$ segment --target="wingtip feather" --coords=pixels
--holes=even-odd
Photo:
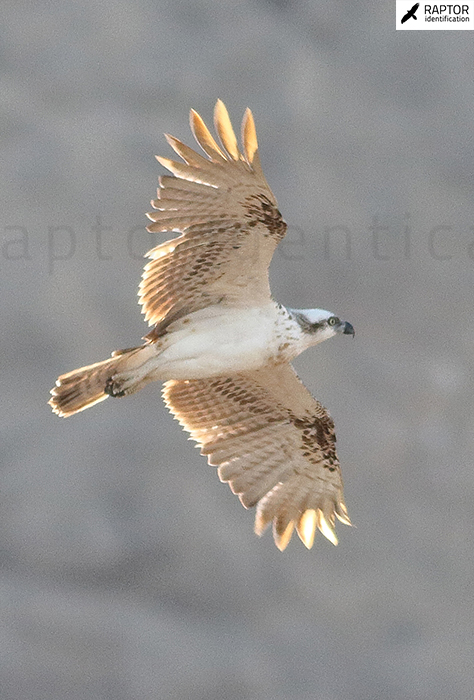
[[[235,161],[241,160],[241,155],[239,150],[237,141],[231,122],[227,109],[222,100],[218,99],[214,109],[214,125],[224,148],[232,159]]]
[[[258,149],[258,145],[255,124],[252,112],[248,107],[244,114],[242,125],[242,141],[246,160],[249,164],[253,163],[255,155]]]
[[[195,139],[204,151],[212,160],[217,161],[227,160],[225,155],[216,142],[204,122],[201,116],[192,108],[190,111],[190,126]]]
[[[317,512],[313,509],[308,509],[302,514],[297,526],[297,533],[303,543],[308,549],[312,548],[314,541],[317,525]]]
[[[335,512],[336,516],[340,522],[349,526],[353,525],[348,514],[347,508],[345,503],[341,498],[336,505]]]
[[[334,527],[334,516],[330,517],[328,513],[325,514],[320,508],[318,514],[318,527],[320,531],[330,542],[336,546],[338,545],[338,539]]]
[[[291,539],[294,529],[295,523],[292,519],[281,532],[277,525],[277,521],[275,518],[273,526],[273,535],[275,543],[277,547],[280,551],[284,551],[289,543]]]

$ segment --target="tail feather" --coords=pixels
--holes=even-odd
[[[56,385],[51,391],[52,397],[49,402],[54,413],[62,417],[70,416],[106,399],[108,395],[121,396],[132,393],[149,382],[142,374],[134,372],[141,366],[149,353],[143,352],[147,346],[144,346],[114,353],[111,358],[91,365],[80,368],[60,376],[56,381]]]

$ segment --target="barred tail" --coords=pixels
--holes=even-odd
[[[114,353],[111,358],[73,371],[60,376],[56,381],[56,385],[51,391],[52,397],[49,402],[52,407],[54,413],[62,417],[70,416],[106,399],[108,395],[117,396],[122,396],[133,393],[150,381],[138,371],[150,355],[150,346],[145,346],[140,347]]]

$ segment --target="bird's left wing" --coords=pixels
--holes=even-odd
[[[159,162],[172,172],[173,176],[161,176],[157,199],[151,202],[155,210],[147,214],[153,223],[148,226],[149,232],[179,231],[182,235],[155,248],[146,255],[152,260],[146,265],[140,287],[140,302],[147,321],[158,326],[157,333],[177,318],[214,304],[238,307],[268,303],[270,299],[268,270],[275,247],[285,234],[286,227],[260,165],[255,127],[251,112],[247,108],[242,125],[242,153],[239,149],[225,105],[218,100],[215,110],[215,124],[221,145],[216,142],[199,115],[191,110],[191,125],[195,138],[207,157],[200,155],[174,137],[167,136],[168,142],[185,163],[158,157]]]
[[[334,424],[325,408],[310,395],[290,364],[270,365],[255,371],[239,373],[232,376],[193,380],[171,380],[164,385],[163,394],[167,406],[181,424],[199,444],[202,454],[208,455],[209,464],[217,466],[220,480],[229,482],[233,492],[238,494],[243,505],[248,508],[257,505],[255,531],[260,536],[272,520],[275,543],[282,550],[287,546],[295,526],[304,544],[310,549],[317,528],[333,543],[338,544],[334,528],[336,515],[343,523],[350,524],[343,497],[343,486],[335,446]]]

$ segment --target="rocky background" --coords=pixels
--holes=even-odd
[[[3,0],[0,30],[2,248],[0,254],[2,391],[0,505],[0,696],[10,700],[469,700],[473,685],[474,320],[473,91],[474,51],[471,32],[395,32],[395,2],[264,0],[162,0],[51,1]],[[166,237],[146,234],[144,215],[162,172],[152,155],[171,154],[162,134],[168,131],[191,144],[187,113],[192,106],[210,122],[216,97],[225,100],[236,128],[247,105],[254,111],[264,169],[291,229],[274,259],[271,274],[275,297],[288,306],[328,308],[355,325],[356,339],[338,338],[309,351],[295,363],[308,388],[330,409],[337,426],[347,503],[355,528],[338,525],[339,547],[319,537],[309,553],[296,538],[282,555],[267,535],[260,540],[253,535],[253,513],[245,511],[162,406],[159,384],[123,401],[108,401],[73,418],[60,421],[45,404],[57,374],[106,357],[114,349],[134,345],[146,331],[135,297],[145,252]]]

